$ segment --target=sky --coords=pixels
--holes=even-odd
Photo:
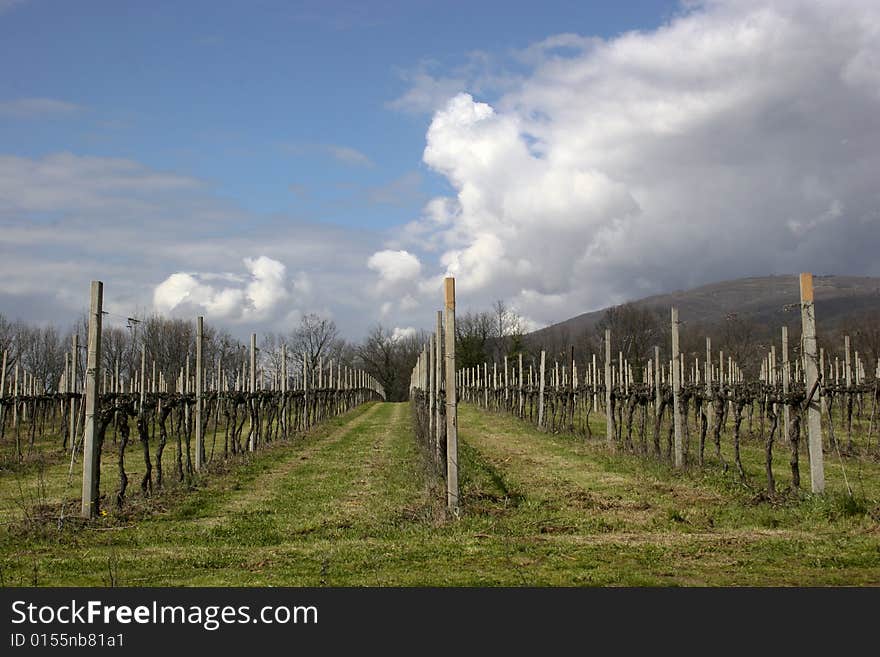
[[[873,0],[816,1],[460,2],[426,0],[358,2],[156,2],[0,0],[0,314],[35,322],[72,323],[87,306],[90,280],[102,280],[110,319],[157,313],[190,318],[200,315],[242,337],[252,331],[290,331],[310,311],[335,319],[344,337],[357,341],[377,322],[400,333],[430,327],[442,301],[442,277],[455,275],[460,311],[485,309],[501,298],[533,328],[630,299],[730,278],[811,271],[817,274],[880,275],[880,4]]]

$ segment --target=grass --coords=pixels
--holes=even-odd
[[[440,498],[428,478],[412,434],[408,404],[367,404],[290,443],[279,443],[199,482],[193,491],[171,490],[146,504],[135,483],[131,498],[137,513],[110,514],[89,524],[23,522],[14,500],[19,486],[33,494],[41,470],[46,501],[77,497],[66,485],[66,462],[0,476],[4,529],[0,530],[0,585],[233,585],[349,586],[426,585],[494,586],[499,585],[880,585],[880,467],[875,463],[849,464],[855,497],[847,496],[832,458],[827,464],[829,495],[786,495],[768,501],[756,493],[763,484],[763,456],[760,445],[744,443],[743,458],[752,488],[712,465],[680,474],[647,458],[610,454],[599,441],[542,433],[517,419],[462,406],[459,413],[461,490],[465,512],[458,521],[444,521],[438,511]],[[787,486],[787,454],[779,448],[778,487]],[[103,472],[111,488],[115,454],[109,449]],[[133,470],[140,453],[132,451],[129,457]]]

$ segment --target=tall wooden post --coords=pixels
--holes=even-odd
[[[678,309],[673,307],[671,311],[672,353],[673,419],[674,417],[674,463],[676,468],[683,467],[682,421],[679,404],[681,381],[681,369],[679,365],[680,358],[679,347],[679,330]]]
[[[5,396],[6,376],[7,362],[8,350],[4,350],[2,357],[2,367],[0,367],[0,400]]]
[[[101,357],[101,340],[103,285],[101,281],[92,281],[89,317],[87,364],[85,383],[85,417],[81,516],[85,518],[92,518],[96,510],[98,495],[96,475],[100,466],[98,449],[96,443],[96,416],[100,411],[98,396],[98,385]]]
[[[539,428],[543,428],[544,422],[544,400],[546,355],[544,349],[541,352],[540,362],[539,393],[538,422]]]
[[[436,355],[436,342],[437,336],[431,334],[429,339],[428,352],[428,380],[429,384],[428,397],[428,433],[429,439],[432,439],[435,433],[434,429],[435,417],[436,391],[436,382],[435,377],[436,365],[435,361]]]
[[[249,379],[249,391],[252,395],[249,401],[249,406],[257,404],[255,396],[257,384],[256,359],[256,334],[252,333],[250,339],[250,347],[249,362],[250,366]],[[248,450],[253,452],[256,448],[257,434],[257,427],[251,426],[249,431]]]
[[[71,374],[70,392],[77,393],[78,361],[78,354],[79,350],[78,339],[78,335],[75,331],[72,337]],[[69,403],[70,407],[69,416],[70,425],[69,429],[71,454],[75,449],[75,445],[77,406],[75,397],[71,396]]]
[[[818,361],[812,273],[801,273],[800,279],[803,355],[806,391],[809,399],[807,411],[808,445],[809,449],[812,493],[823,493],[825,488],[823,443],[821,429],[821,420],[818,387],[821,383],[818,376]]]
[[[517,377],[518,393],[518,417],[522,417],[523,413],[524,400],[523,391],[523,368],[522,351],[518,355],[518,373]]]
[[[783,396],[787,398],[790,386],[789,357],[788,330],[786,326],[782,326],[782,378]],[[788,442],[789,432],[790,410],[787,400],[783,407],[783,424],[784,434],[783,441]]]
[[[706,337],[706,349],[705,378],[707,403],[706,414],[708,428],[714,426],[714,404],[712,398],[712,368],[711,345],[711,337]]]
[[[605,350],[604,373],[605,397],[606,433],[606,439],[608,447],[613,449],[614,445],[613,424],[613,420],[611,407],[612,389],[611,360],[611,333],[610,329],[605,329]]]
[[[445,307],[446,317],[445,326],[446,388],[446,422],[447,444],[447,506],[449,511],[457,516],[459,512],[458,449],[457,444],[457,407],[456,384],[455,331],[455,283],[454,278],[448,276],[445,280]]]
[[[655,416],[659,414],[661,403],[661,389],[660,356],[659,346],[654,346],[654,354],[653,377],[654,375]]]
[[[445,429],[441,422],[442,413],[439,402],[440,392],[443,388],[443,311],[436,311],[436,334],[437,338],[435,346],[436,350],[435,366],[435,370],[437,402],[435,406],[435,456],[438,462],[439,462]]]
[[[195,387],[195,437],[196,445],[195,468],[198,472],[202,467],[203,443],[202,426],[203,404],[203,349],[204,343],[203,320],[203,316],[197,316],[196,342]]]

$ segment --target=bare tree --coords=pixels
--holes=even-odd
[[[373,376],[382,386],[389,401],[402,401],[408,399],[410,374],[420,351],[429,337],[423,332],[406,336],[395,336],[392,331],[378,324],[369,333],[366,339],[356,349],[357,359],[367,373]]]
[[[456,362],[463,368],[480,365],[489,359],[491,347],[491,341],[495,334],[495,319],[491,313],[485,312],[468,312],[456,318]]]
[[[292,351],[292,358],[301,372],[303,358],[306,358],[310,369],[317,368],[320,359],[324,359],[325,363],[332,359],[338,363],[346,352],[346,342],[339,338],[337,326],[333,320],[311,313],[303,316],[299,326],[292,333],[290,337],[289,346]]]
[[[657,345],[664,346],[667,342],[666,337],[668,333],[667,322],[662,320],[657,311],[640,307],[632,303],[627,303],[608,309],[596,326],[597,340],[602,343],[606,329],[610,329],[613,342],[613,355],[622,352],[625,359],[629,361],[635,369],[640,368],[652,352],[653,346]],[[599,350],[600,356],[604,350]]]

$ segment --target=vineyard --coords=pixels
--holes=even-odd
[[[606,329],[603,367],[597,367],[597,354],[579,365],[573,355],[566,361],[547,364],[545,351],[540,351],[539,364],[524,369],[522,353],[513,364],[505,355],[504,361],[448,372],[438,365],[444,357],[441,323],[417,362],[412,379],[419,436],[436,463],[456,461],[456,456],[446,451],[444,417],[456,397],[488,410],[508,413],[553,433],[563,432],[592,439],[591,413],[604,416],[606,445],[611,450],[647,456],[683,469],[691,465],[706,466],[707,439],[717,464],[726,475],[732,460],[738,482],[749,487],[740,449],[745,439],[764,448],[765,490],[770,497],[777,493],[773,446],[778,443],[789,451],[790,489],[801,488],[801,450],[805,451],[809,460],[812,493],[824,492],[824,452],[834,455],[844,474],[847,494],[854,494],[846,474],[846,456],[858,463],[864,458],[876,460],[880,452],[880,440],[876,440],[880,399],[880,362],[874,363],[874,377],[866,379],[868,368],[858,352],[852,353],[846,336],[841,357],[827,358],[824,349],[817,349],[811,274],[801,275],[803,337],[797,351],[803,358],[790,360],[787,326],[781,329],[781,360],[774,344],[762,361],[758,380],[747,380],[738,363],[721,351],[713,354],[710,337],[706,338],[705,360],[688,363],[679,349],[679,320],[676,308],[671,313],[672,359],[661,363],[659,347],[654,346],[654,358],[638,365],[642,377],[634,376],[634,367],[619,351],[615,359],[611,331]],[[451,389],[444,383],[453,377],[456,384],[452,402],[447,398]],[[721,445],[729,435],[730,455],[726,459]]]
[[[149,369],[146,345],[141,345],[139,376],[124,381],[117,368],[98,385],[101,357],[102,285],[93,283],[87,361],[82,380],[78,380],[78,336],[74,335],[73,345],[57,388],[16,365],[7,386],[7,352],[3,354],[2,380],[0,384],[0,439],[4,439],[3,459],[15,471],[69,457],[67,484],[71,483],[78,460],[82,459],[82,488],[81,515],[88,518],[103,514],[102,501],[109,498],[117,511],[124,511],[130,476],[126,469],[130,445],[140,444],[142,474],[138,485],[144,499],[168,485],[169,476],[178,484],[193,486],[197,478],[216,464],[307,432],[318,424],[382,396],[381,387],[365,372],[318,361],[315,368],[304,355],[298,375],[288,373],[289,356],[283,345],[270,379],[258,365],[256,335],[252,333],[248,358],[243,360],[240,370],[224,369],[221,357],[209,365],[203,361],[204,321],[198,317],[193,360],[188,354],[172,383],[153,361]],[[27,513],[51,514],[61,518],[76,514],[75,503],[66,498],[46,506],[42,500]],[[114,453],[115,478],[112,492],[101,492],[102,470],[106,471],[107,452]],[[105,449],[109,431],[112,449]]]
[[[252,336],[246,357],[227,365],[202,353],[204,323],[196,321],[194,348],[173,371],[156,366],[143,344],[135,377],[100,370],[100,296],[94,293],[86,365],[80,378],[76,343],[60,380],[51,384],[13,366],[0,387],[2,538],[2,584],[468,585],[651,584],[876,584],[880,563],[880,462],[878,366],[851,349],[847,338],[836,352],[817,348],[811,301],[802,286],[802,337],[792,346],[786,328],[767,350],[756,377],[705,338],[705,357],[688,361],[678,349],[681,325],[674,308],[670,316],[671,358],[628,362],[608,330],[603,353],[549,360],[543,350],[476,366],[456,366],[455,281],[446,279],[443,306],[411,369],[409,403],[383,402],[384,389],[371,373],[291,354],[283,344],[270,360]]]

